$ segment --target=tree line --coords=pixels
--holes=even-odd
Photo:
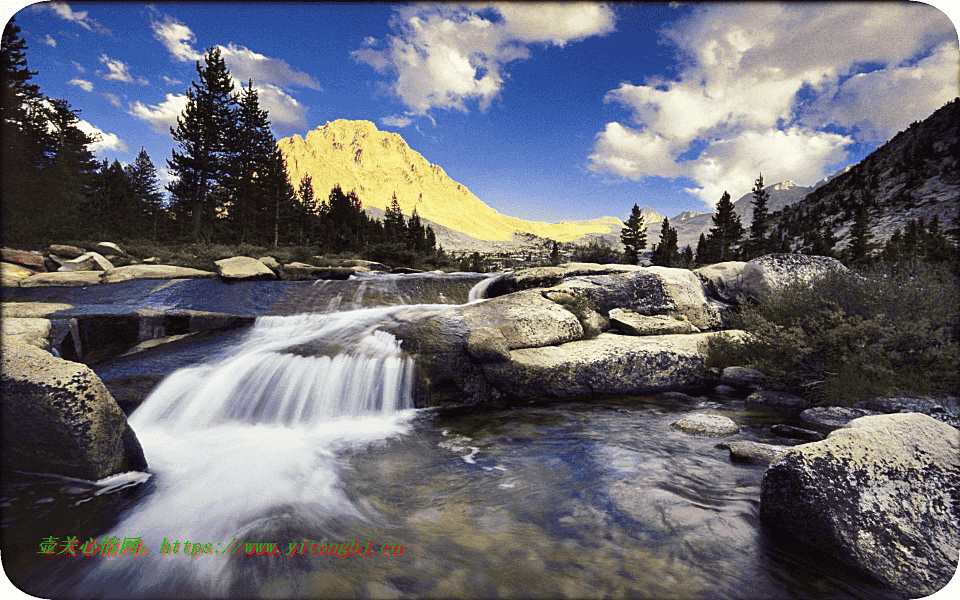
[[[31,79],[37,72],[27,69],[26,44],[13,20],[5,26],[2,41],[2,198],[4,243],[36,246],[55,241],[101,238],[266,246],[312,246],[321,252],[349,252],[387,258],[394,263],[412,262],[418,258],[443,256],[432,228],[422,222],[416,211],[405,220],[395,194],[383,220],[369,218],[356,194],[334,187],[325,198],[316,192],[308,174],[295,190],[271,129],[268,111],[262,108],[252,79],[237,92],[220,49],[211,47],[196,64],[197,78],[186,91],[187,105],[169,132],[177,144],[166,164],[173,179],[165,188],[169,195],[165,200],[155,165],[142,147],[133,164],[96,160],[89,147],[98,140],[78,129],[80,111],[72,109],[67,101],[45,97]]]

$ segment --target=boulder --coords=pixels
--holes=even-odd
[[[734,434],[739,432],[739,428],[734,421],[725,416],[707,413],[693,413],[684,416],[670,424],[672,427],[681,431],[695,435],[712,436],[720,437]]]
[[[498,276],[490,282],[486,290],[486,297],[491,298],[527,289],[554,286],[566,278],[581,275],[595,275],[628,272],[637,270],[641,267],[626,265],[601,265],[593,263],[567,263],[562,265],[547,267],[539,267],[524,269]]]
[[[945,586],[955,574],[960,554],[960,520],[956,511],[960,503],[960,431],[919,413],[862,417],[833,432],[824,441],[795,446],[766,469],[761,486],[760,519],[768,527],[800,541],[821,552],[870,575],[904,596],[914,598],[930,595]]]
[[[381,263],[371,261],[355,259],[351,261],[352,266],[356,273],[391,273],[391,268]]]
[[[77,258],[86,252],[83,248],[67,245],[53,244],[49,246],[49,253],[52,255],[56,255],[64,257],[67,259]]]
[[[509,350],[555,345],[582,338],[584,334],[582,326],[576,316],[561,306],[547,299],[538,290],[528,290],[504,296],[453,308],[448,311],[451,316],[461,319],[466,330],[470,331],[483,327],[493,327],[502,334]]]
[[[810,281],[835,270],[848,270],[845,266],[836,259],[820,256],[811,256],[796,254],[770,254],[751,260],[742,269],[741,291],[742,295],[749,298],[757,299],[767,295],[786,284],[798,281]]]
[[[329,270],[329,268],[317,267],[306,263],[298,262],[290,262],[292,263],[280,266],[278,271],[279,279],[286,281],[297,281],[318,279],[318,275]],[[354,271],[350,268],[350,275]]]
[[[18,287],[23,279],[34,275],[34,272],[28,268],[14,263],[2,262],[0,265],[0,278],[2,278],[2,287]]]
[[[50,342],[51,324],[49,320],[44,318],[31,318],[27,317],[19,318],[10,318],[5,314],[0,325],[0,327],[4,336],[17,339],[25,343],[41,348],[46,349],[50,347]]]
[[[260,257],[259,260],[266,266],[272,270],[276,271],[281,267],[280,263],[272,256],[267,256],[265,257]]]
[[[925,414],[955,427],[960,427],[960,399],[954,396],[944,396],[935,398],[927,397],[914,398],[910,397],[895,397],[866,399],[855,401],[853,407],[875,411],[881,413],[896,413],[913,412]]]
[[[521,398],[546,397],[569,397],[599,394],[639,394],[699,388],[704,384],[706,371],[704,358],[710,338],[721,333],[638,337],[603,333],[594,339],[573,341],[553,346],[512,350],[509,361],[484,364],[483,371],[488,382],[503,395]]]
[[[720,377],[720,384],[727,385],[736,388],[757,388],[763,383],[766,377],[762,372],[754,369],[743,367],[727,367],[722,370]]]
[[[882,414],[878,412],[864,409],[836,406],[829,406],[827,407],[816,407],[804,410],[800,414],[800,419],[809,424],[827,429],[836,429],[845,427],[853,420],[861,417]]]
[[[46,317],[51,314],[60,311],[66,310],[72,307],[70,304],[60,303],[30,302],[2,302],[2,316],[4,319],[11,318],[35,318]]]
[[[3,262],[15,264],[22,266],[37,272],[45,272],[43,255],[37,252],[12,249],[3,247],[0,251],[0,257]]]
[[[218,275],[224,279],[237,280],[242,280],[276,279],[276,275],[263,263],[256,259],[244,256],[240,256],[214,261],[218,268]]]
[[[103,282],[108,283],[140,279],[176,279],[199,278],[212,278],[216,275],[211,272],[191,268],[166,265],[141,264],[113,268],[103,274]]]
[[[785,392],[764,390],[752,393],[745,399],[749,403],[759,404],[773,408],[793,410],[804,410],[809,404],[805,399],[799,396]]]
[[[100,242],[93,248],[93,252],[99,253],[103,255],[125,256],[128,254],[120,248],[117,244],[110,242]]]
[[[642,336],[649,335],[683,334],[700,332],[699,330],[688,321],[667,316],[651,316],[641,315],[629,310],[614,308],[609,311],[609,317],[611,326],[621,333],[628,335]]]
[[[61,286],[86,286],[101,283],[101,271],[75,271],[69,272],[38,273],[20,280],[20,287]]]
[[[793,447],[789,446],[768,444],[750,441],[723,442],[719,446],[729,448],[731,459],[747,462],[764,462],[768,463],[773,462],[778,459],[781,455]]]
[[[59,267],[58,272],[95,271],[106,271],[114,268],[114,265],[108,261],[105,257],[96,252],[88,252],[78,257],[65,261],[63,265]]]
[[[710,265],[694,270],[695,274],[700,278],[707,296],[731,304],[738,302],[742,293],[741,289],[743,270],[747,263],[738,261],[730,261]]]
[[[0,422],[4,441],[2,463],[3,473],[26,472],[49,473],[90,480],[98,480],[108,476],[132,470],[145,470],[147,466],[139,443],[122,412],[101,381],[89,367],[57,358],[49,353],[12,338],[4,337],[3,342]]]
[[[467,337],[466,348],[471,357],[481,362],[497,362],[510,360],[509,346],[505,337],[500,330],[494,327],[480,327],[469,332]]]

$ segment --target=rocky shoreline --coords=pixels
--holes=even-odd
[[[724,263],[696,270],[575,263],[510,272],[489,280],[483,301],[399,317],[380,327],[395,336],[417,365],[417,406],[461,406],[517,403],[533,398],[698,393],[704,390],[796,416],[810,429],[777,424],[770,431],[785,439],[784,445],[722,439],[739,431],[736,423],[709,410],[693,412],[673,423],[681,432],[717,437],[735,460],[770,463],[763,480],[760,517],[767,528],[860,570],[909,597],[931,594],[950,580],[960,554],[960,430],[960,409],[956,398],[882,398],[861,400],[854,407],[814,407],[787,392],[763,389],[764,374],[743,367],[709,370],[705,361],[711,340],[747,335],[725,327],[727,316],[745,299],[762,297],[786,282],[844,268],[831,258],[772,254],[746,263]],[[135,436],[114,399],[89,367],[52,355],[52,315],[68,304],[5,302],[3,306],[3,438],[23,440],[16,452],[4,452],[4,473],[41,472],[91,479],[148,467]],[[218,262],[218,273],[160,265],[122,265],[122,251],[118,255],[84,251],[61,263],[55,258],[21,257],[20,272],[6,262],[15,257],[5,250],[4,286],[94,285],[137,279],[219,278],[223,280],[345,278],[360,272],[387,272],[375,263],[340,269],[238,257]],[[72,320],[71,344],[75,361],[110,346],[118,331],[136,330],[134,345],[156,339],[241,326],[252,320],[235,315],[183,310],[136,316],[115,330],[120,314]],[[56,272],[37,272],[46,260],[58,265]]]

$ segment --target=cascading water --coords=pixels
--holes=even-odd
[[[241,345],[207,363],[182,369],[166,378],[129,418],[153,470],[155,489],[137,510],[118,524],[106,537],[142,537],[150,551],[134,560],[128,556],[102,559],[69,594],[122,597],[191,594],[223,596],[237,592],[236,561],[244,556],[245,542],[282,541],[304,537],[321,540],[323,522],[340,517],[365,519],[367,515],[339,490],[339,449],[354,448],[406,432],[412,415],[412,360],[403,357],[396,338],[375,328],[378,322],[395,312],[418,307],[390,307],[284,317],[260,317]],[[210,544],[208,555],[196,557],[172,553],[175,542]],[[296,346],[309,343],[328,350],[323,356],[305,356],[295,353]],[[292,527],[283,540],[274,540],[277,528]]]

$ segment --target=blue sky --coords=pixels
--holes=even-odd
[[[143,146],[162,173],[175,145],[169,133],[196,73],[195,62],[208,47],[219,46],[237,83],[253,79],[279,140],[337,119],[364,119],[401,134],[411,146],[500,213],[531,220],[555,221],[611,215],[626,219],[634,203],[668,214],[710,210],[726,189],[735,198],[748,192],[760,170],[768,184],[787,179],[806,186],[860,159],[897,133],[958,95],[959,63],[956,25],[939,9],[920,3],[822,3],[458,4],[390,5],[175,3],[49,3],[7,6],[28,46],[27,61],[43,94],[68,100],[89,130],[101,133],[97,156],[129,164]]]

